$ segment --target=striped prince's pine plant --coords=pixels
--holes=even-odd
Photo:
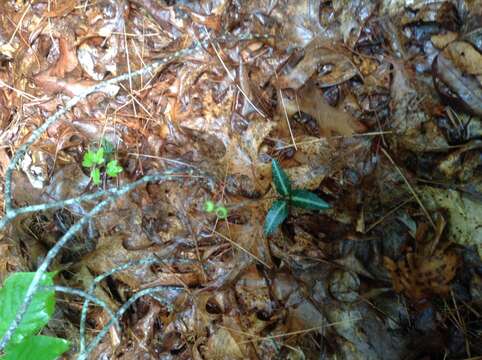
[[[273,233],[278,226],[282,224],[289,214],[289,210],[291,206],[312,210],[325,210],[331,207],[329,204],[312,192],[305,190],[293,190],[289,179],[277,160],[273,159],[272,162],[272,175],[276,190],[280,196],[279,200],[274,201],[266,217],[264,225],[264,231],[265,235],[269,235]]]

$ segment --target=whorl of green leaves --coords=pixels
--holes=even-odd
[[[279,225],[281,225],[288,216],[290,207],[292,206],[311,210],[325,210],[331,207],[328,203],[312,192],[302,189],[292,190],[290,179],[284,171],[277,160],[273,159],[272,162],[272,175],[276,190],[280,196],[279,200],[274,201],[272,206],[265,217],[264,230],[265,235],[269,235],[273,233]]]

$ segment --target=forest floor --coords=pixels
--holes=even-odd
[[[390,0],[168,1],[142,0],[5,0],[0,3],[0,169],[3,209],[0,238],[0,284],[16,272],[55,271],[56,307],[42,334],[69,340],[65,358],[122,359],[472,359],[482,356],[482,1],[435,2]],[[11,319],[5,308],[0,313],[0,336],[4,335]],[[84,302],[88,294],[97,304]],[[305,197],[297,202],[294,193]]]

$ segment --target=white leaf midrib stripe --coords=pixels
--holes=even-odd
[[[320,206],[321,206],[319,202],[318,201],[314,201],[310,199],[308,199],[304,197],[297,197],[296,195],[291,198],[295,201],[296,201],[304,203],[309,204]]]
[[[279,207],[277,212],[276,212],[274,217],[273,215],[272,221],[269,223],[268,230],[271,229],[272,224],[273,226],[274,220],[276,220],[277,219],[280,212],[281,211],[286,207],[286,203],[284,201],[280,207]]]
[[[287,195],[289,192],[287,187],[284,183],[282,174],[281,169],[277,166],[275,166],[276,175],[276,179],[278,179],[278,181],[283,190],[283,195]]]

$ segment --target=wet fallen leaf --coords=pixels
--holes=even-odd
[[[442,52],[435,59],[432,66],[433,72],[434,82],[438,92],[448,103],[460,108],[476,116],[482,116],[482,85],[479,79],[469,73],[464,73],[464,68],[460,68],[449,56],[446,52]],[[467,53],[467,56],[475,58],[478,63],[482,58],[480,54],[474,55],[475,50]],[[468,70],[472,72],[480,72],[480,65],[475,64],[475,69],[469,63]],[[467,67],[465,56],[462,58],[457,57],[456,61],[464,67]],[[461,50],[459,46],[455,46],[452,51],[457,53]]]
[[[291,99],[287,99],[285,94],[284,102],[280,102],[280,115],[286,110],[288,117],[300,111],[310,115],[317,120],[320,131],[320,135],[324,136],[335,135],[350,135],[357,132],[363,132],[366,128],[363,124],[348,113],[338,108],[333,107],[328,104],[321,95],[321,91],[315,87],[311,82],[299,90],[297,94]]]
[[[450,240],[456,243],[475,247],[481,257],[482,255],[482,231],[480,217],[482,204],[477,199],[473,199],[454,190],[437,188],[428,186],[424,186],[419,189],[422,200],[430,211],[437,209],[442,209],[448,213],[447,220],[447,235]]]
[[[57,61],[54,66],[47,71],[48,75],[55,77],[64,78],[65,74],[70,72],[74,70],[77,66],[78,62],[75,50],[75,44],[73,44],[67,39],[63,37],[58,38],[59,46],[59,57]]]
[[[318,80],[323,87],[333,86],[348,80],[357,74],[357,71],[347,55],[340,49],[335,48],[333,44],[325,42],[318,38],[316,38],[303,49],[303,55],[301,60],[292,68],[285,69],[284,73],[280,75],[276,82],[277,86],[282,89],[288,88],[297,89],[306,84],[309,78],[321,69],[326,67],[331,69],[318,75]]]
[[[402,292],[416,302],[434,295],[447,295],[450,290],[450,284],[455,276],[459,260],[458,256],[452,252],[438,252],[431,256],[423,256],[409,251],[403,259],[396,262],[386,256],[384,259],[384,264],[391,276],[395,292]]]

